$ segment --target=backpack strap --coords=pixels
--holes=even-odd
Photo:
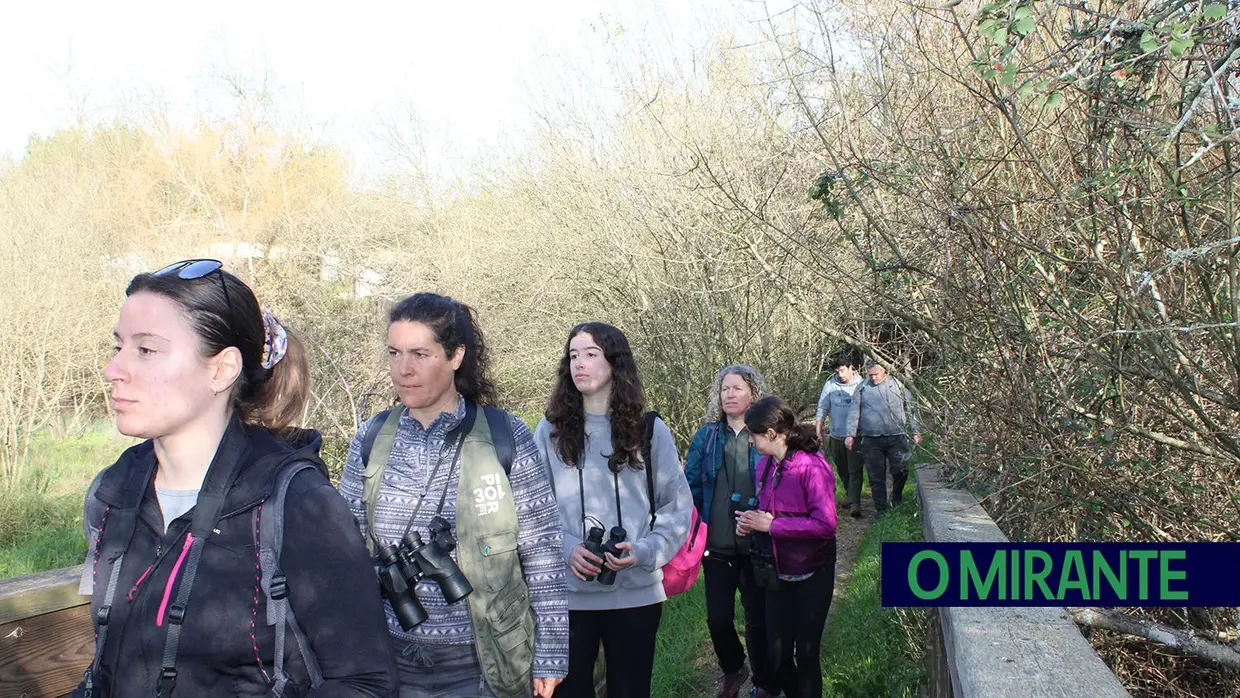
[[[486,415],[493,445],[498,459],[506,475],[510,475],[512,465],[515,458],[515,439],[508,414],[500,408],[484,405],[483,409]]]
[[[288,488],[293,478],[302,471],[317,469],[316,465],[308,461],[295,461],[282,469],[277,477],[273,492],[267,503],[270,509],[265,521],[260,521],[262,504],[254,509],[253,519],[258,541],[261,572],[261,585],[267,599],[267,624],[275,627],[274,670],[272,695],[283,697],[290,678],[284,668],[286,628],[291,630],[310,678],[311,688],[318,688],[324,681],[317,657],[296,618],[287,596],[288,588],[280,563],[284,530],[284,505]]]
[[[707,425],[706,448],[706,452],[703,458],[703,462],[708,463],[713,461],[715,450],[720,448],[720,442],[723,436],[723,422],[717,422]],[[701,467],[701,480],[703,488],[708,481],[708,470],[706,467]],[[718,470],[709,474],[717,479],[718,475]],[[721,455],[721,466],[723,460]]]
[[[652,455],[653,432],[655,420],[659,418],[659,414],[653,410],[645,413],[645,436],[643,441],[642,450],[645,466],[650,514],[650,529],[653,530],[657,518],[656,513],[654,474],[654,465]]]
[[[367,466],[368,462],[379,432],[379,431],[371,427],[368,431],[361,444],[361,454],[362,464],[364,468]],[[380,412],[375,416],[374,421],[379,422],[386,420],[394,409],[390,409]]]
[[[221,441],[213,461],[209,467],[193,511],[193,516],[181,555],[187,557],[175,601],[166,613],[169,624],[165,640],[160,672],[157,678],[156,693],[159,698],[171,698],[176,684],[178,672],[176,665],[182,626],[206,539],[212,534],[222,515],[225,498],[236,479],[242,461],[248,453],[249,449],[233,441],[231,426]],[[178,568],[174,565],[172,578]],[[157,626],[162,619],[161,615],[157,620]]]
[[[394,408],[382,412],[374,418],[362,445],[363,483],[363,498],[367,528],[367,545],[371,555],[377,555],[379,548],[378,539],[374,532],[375,520],[375,508],[398,428],[400,417],[404,410]],[[372,452],[377,450],[377,455],[372,464],[371,459]]]
[[[403,409],[395,408],[380,413],[372,420],[372,424],[362,442],[361,453],[363,468],[363,498],[367,527],[367,544],[372,555],[377,554],[379,546],[374,530],[375,522],[375,510],[385,471],[391,454]],[[499,407],[483,406],[497,458],[506,475],[510,474],[515,457],[515,439],[508,414]]]
[[[113,604],[119,577],[127,551],[135,532],[142,499],[154,474],[156,459],[152,452],[144,464],[131,466],[126,474],[125,484],[122,489],[125,499],[120,507],[108,513],[112,522],[108,534],[122,545],[119,556],[113,561],[103,600],[96,615],[96,648],[94,659],[84,672],[84,698],[92,698],[95,690],[94,677],[103,661],[103,654],[108,633],[111,608]],[[96,550],[102,551],[105,528],[101,528]]]

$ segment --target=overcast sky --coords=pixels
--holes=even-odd
[[[7,3],[0,11],[0,151],[19,159],[31,134],[47,135],[82,118],[89,124],[123,113],[149,115],[154,107],[180,124],[230,108],[221,76],[232,75],[253,86],[265,75],[274,91],[281,124],[296,122],[316,136],[340,145],[361,169],[383,167],[379,141],[380,124],[413,112],[434,157],[450,168],[468,161],[486,143],[519,136],[540,90],[557,81],[579,80],[605,91],[607,36],[621,26],[628,36],[646,36],[653,51],[690,52],[722,23],[745,28],[742,13],[761,12],[761,4],[718,0],[569,0],[442,2],[357,0],[314,7],[307,2],[218,0],[208,4],[123,0],[104,2]]]

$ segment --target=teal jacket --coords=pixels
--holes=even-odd
[[[711,510],[717,473],[723,465],[726,421],[720,421],[702,426],[695,434],[690,444],[685,464],[684,472],[689,484],[694,504],[702,521],[709,527],[710,523]],[[760,455],[751,443],[749,449],[749,471],[756,488],[757,483],[756,468]]]

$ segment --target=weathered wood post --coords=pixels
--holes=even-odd
[[[0,698],[55,698],[69,694],[78,684],[94,653],[94,633],[90,615],[90,597],[78,595],[78,585],[82,569],[81,565],[0,581]]]

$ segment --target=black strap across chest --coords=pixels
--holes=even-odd
[[[218,525],[227,495],[237,477],[241,463],[249,449],[240,438],[240,424],[234,423],[226,429],[206,474],[195,506],[190,528],[187,533],[188,549],[183,572],[175,601],[167,612],[168,626],[160,672],[155,688],[158,698],[169,698],[175,686],[177,673],[176,661],[187,604],[197,572],[205,542]],[[122,505],[114,514],[114,540],[123,541],[119,554],[113,564],[103,602],[97,614],[96,658],[85,674],[85,696],[92,698],[95,689],[94,680],[105,649],[117,585],[127,552],[132,543],[142,500],[154,477],[157,460],[152,452],[141,466],[131,467],[125,478]]]

